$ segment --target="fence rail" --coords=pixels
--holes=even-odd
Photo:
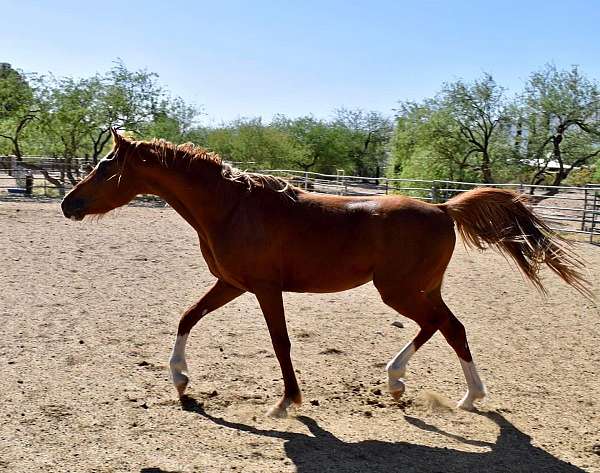
[[[400,194],[435,203],[442,203],[457,194],[484,185],[479,183],[444,180],[435,180],[363,177],[340,174],[324,174],[294,170],[276,169],[260,171],[285,178],[293,185],[312,192],[359,196]],[[555,230],[563,232],[588,235],[591,243],[600,235],[600,185],[590,185],[582,187],[566,186],[555,187],[540,185],[514,184],[484,184],[488,187],[511,189],[529,195],[529,206]],[[61,197],[72,187],[72,183],[58,161],[52,160],[53,166],[48,166],[46,173],[55,183],[59,182],[60,186],[53,184],[39,171],[30,171],[12,172],[10,176],[7,170],[0,168],[0,196],[4,198],[11,196],[27,195],[53,197]],[[30,176],[28,189],[24,183],[24,173]],[[76,174],[71,176],[76,181],[80,176]],[[45,161],[38,157],[40,163]]]

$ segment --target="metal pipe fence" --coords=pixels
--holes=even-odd
[[[441,203],[460,193],[482,186],[510,189],[529,195],[529,206],[555,230],[562,232],[589,235],[589,242],[594,242],[596,237],[600,236],[600,185],[590,185],[582,187],[566,186],[555,187],[540,185],[516,184],[486,184],[445,180],[406,179],[379,177],[380,178],[325,174],[295,170],[275,169],[261,172],[282,177],[297,187],[311,192],[358,196],[385,195],[404,195],[435,203]],[[29,171],[33,181],[28,190],[24,186],[22,179],[9,175],[5,169],[0,168],[0,195],[3,199],[18,196],[30,195],[32,197],[40,196],[54,198],[61,197],[73,187],[65,172],[58,166],[47,170],[49,176],[60,183],[60,187],[50,183],[40,171]],[[150,200],[144,196],[141,200]]]

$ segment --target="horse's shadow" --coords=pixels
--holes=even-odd
[[[315,473],[334,472],[338,473],[361,472],[381,473],[400,472],[508,472],[528,472],[537,471],[560,472],[581,472],[584,471],[555,457],[542,449],[532,445],[530,437],[517,429],[500,414],[495,412],[477,413],[490,419],[500,427],[500,433],[495,443],[475,441],[449,433],[416,418],[405,416],[407,422],[421,429],[448,437],[466,444],[491,448],[486,453],[466,452],[448,448],[432,447],[404,442],[395,443],[376,440],[368,440],[354,443],[342,441],[319,426],[315,420],[305,416],[297,417],[309,430],[312,435],[274,430],[265,430],[213,416],[204,410],[203,405],[189,396],[182,400],[182,409],[194,412],[218,425],[257,435],[285,440],[284,448],[288,457],[295,465],[299,473]]]

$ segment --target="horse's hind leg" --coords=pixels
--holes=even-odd
[[[419,325],[420,329],[414,339],[410,342],[390,360],[386,367],[388,375],[388,385],[390,393],[394,399],[398,400],[405,390],[405,383],[404,379],[407,365],[409,360],[419,348],[429,340],[445,321],[446,314],[438,309],[426,295],[423,291],[411,287],[396,280],[392,282],[379,280],[375,278],[374,283],[384,302],[401,314],[413,320]]]
[[[448,343],[455,351],[459,359],[467,383],[468,389],[465,395],[458,404],[458,407],[467,410],[474,410],[473,402],[486,396],[487,392],[485,387],[479,376],[470,351],[464,326],[453,314],[442,299],[439,288],[428,296],[436,305],[443,308],[446,312],[447,316],[444,322],[439,328]]]
[[[180,397],[183,395],[189,381],[187,365],[185,355],[185,347],[189,333],[196,323],[207,314],[221,307],[245,292],[220,280],[218,280],[215,284],[200,300],[200,301],[188,309],[183,315],[179,323],[177,336],[170,359],[170,366],[171,378],[177,390]]]

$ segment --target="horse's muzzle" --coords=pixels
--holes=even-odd
[[[61,208],[63,213],[65,217],[70,219],[79,221],[83,219],[85,215],[84,206],[84,200],[77,198],[70,198],[67,195],[63,200],[61,204]]]

